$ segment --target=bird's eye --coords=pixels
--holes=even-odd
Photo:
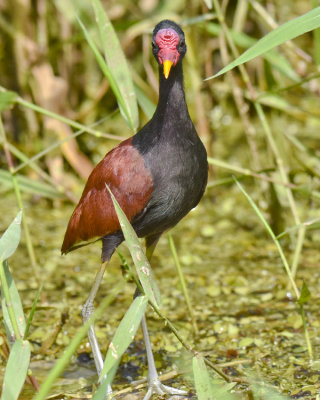
[[[184,47],[185,45],[185,40],[182,39],[179,44],[180,47]]]
[[[156,46],[155,42],[152,42],[152,48],[155,49],[156,47]]]

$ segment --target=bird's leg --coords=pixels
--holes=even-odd
[[[161,383],[157,370],[156,370],[154,358],[152,351],[149,335],[147,328],[145,316],[143,316],[141,323],[145,344],[147,356],[148,366],[148,390],[143,400],[149,400],[153,394],[163,395],[164,394],[178,395],[181,396],[186,395],[186,392],[182,390],[167,386]]]
[[[92,287],[88,298],[82,309],[82,317],[84,323],[90,318],[94,311],[94,300],[100,285],[106,266],[107,262],[103,262],[100,267],[97,273]],[[88,330],[88,337],[92,352],[96,368],[98,374],[99,376],[101,372],[103,367],[103,359],[95,332],[93,323]],[[110,385],[107,389],[107,395],[112,392]]]
[[[160,382],[159,376],[156,368],[150,340],[146,322],[145,314],[142,318],[141,323],[144,339],[147,357],[148,367],[148,389],[147,393],[144,398],[144,400],[150,399],[153,394],[157,394],[162,395],[166,393],[174,395],[184,395],[187,393],[185,391],[173,388],[165,385]],[[146,237],[146,254],[149,261],[150,261],[155,248],[161,234],[157,234],[152,237]],[[138,288],[135,293],[135,297],[141,294]]]

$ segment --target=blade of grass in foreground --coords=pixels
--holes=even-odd
[[[30,342],[21,340],[25,329],[25,320],[20,297],[9,269],[7,260],[16,250],[20,241],[22,212],[21,210],[0,239],[0,269],[1,295],[4,323],[11,348],[8,362],[6,366],[2,388],[2,393],[1,400],[14,400],[18,399],[25,380],[26,378],[30,361]]]
[[[1,292],[3,315],[4,322],[9,342],[12,344],[14,340],[23,337],[25,329],[25,320],[20,297],[8,266],[7,260],[16,250],[20,241],[21,229],[22,212],[21,210],[0,239],[0,270]]]
[[[246,374],[249,380],[250,384],[250,389],[252,390],[254,397],[254,399],[275,400],[289,400],[289,397],[286,396],[279,393],[277,388],[273,386],[262,380],[251,372],[249,373],[247,372]]]
[[[137,296],[134,300],[130,307],[121,321],[113,338],[109,346],[102,371],[101,372],[99,380],[101,381],[106,374],[108,380],[108,373],[119,361],[124,352],[125,352],[132,341],[138,328],[145,311],[149,299],[145,296]]]
[[[46,398],[52,386],[57,378],[62,374],[69,362],[72,356],[80,344],[82,340],[87,334],[87,332],[96,319],[100,317],[108,306],[115,300],[123,286],[125,282],[121,282],[115,286],[111,293],[104,299],[100,305],[95,311],[88,321],[79,329],[77,333],[74,337],[62,356],[58,361],[50,372],[41,386],[38,392],[33,398],[33,400],[42,400]]]
[[[144,290],[145,294],[152,303],[159,307],[161,301],[160,298],[160,292],[155,279],[152,269],[135,232],[123,211],[108,186],[106,185],[107,189],[108,189],[116,211],[120,224],[122,230],[125,238],[126,243],[128,247],[138,274],[141,284]]]
[[[197,399],[202,400],[206,400],[210,399],[215,400],[239,400],[238,396],[231,394],[230,391],[236,384],[235,382],[231,382],[225,385],[222,381],[214,380],[212,379],[209,373],[203,357],[195,356],[192,360],[192,365],[193,375],[197,393]]]
[[[0,240],[0,261],[4,261],[10,257],[14,253],[17,248],[20,241],[21,231],[22,210],[20,211],[2,236]]]
[[[0,265],[1,291],[1,295],[3,315],[4,323],[9,341],[12,344],[14,340],[19,338],[23,338],[25,330],[26,324],[22,305],[19,293],[16,286],[9,269],[7,260]]]
[[[30,361],[30,357],[31,351],[29,342],[20,339],[16,340],[11,349],[8,361],[5,372],[3,384],[2,389],[2,393],[1,400],[14,400],[18,399],[25,380],[26,378]]]
[[[236,59],[230,63],[216,74],[205,79],[208,80],[217,77],[246,62],[264,53],[285,42],[312,30],[320,27],[320,7],[317,7],[301,16],[289,21],[270,32]]]
[[[202,357],[193,357],[192,365],[193,369],[193,373],[194,377],[197,396],[199,400],[206,400],[212,398],[213,394],[209,374],[206,367],[205,363]]]
[[[205,361],[203,357],[195,356],[192,361],[193,374],[194,378],[197,395],[197,399],[202,400],[215,399],[232,400],[236,400],[239,398],[236,396],[228,392],[237,384],[233,382],[226,384],[219,381],[212,379],[210,375],[206,366]]]

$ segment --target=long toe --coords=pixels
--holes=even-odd
[[[167,386],[161,383],[159,379],[156,379],[149,383],[148,391],[143,400],[149,400],[152,396],[154,394],[162,395],[166,394],[178,396],[186,396],[187,392],[182,390]]]

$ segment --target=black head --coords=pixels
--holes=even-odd
[[[153,53],[158,63],[163,66],[163,71],[165,78],[168,78],[170,71],[171,67],[176,65],[180,61],[181,61],[185,54],[187,49],[185,42],[185,36],[183,31],[179,25],[172,21],[168,20],[164,20],[157,24],[153,31],[152,44]]]

